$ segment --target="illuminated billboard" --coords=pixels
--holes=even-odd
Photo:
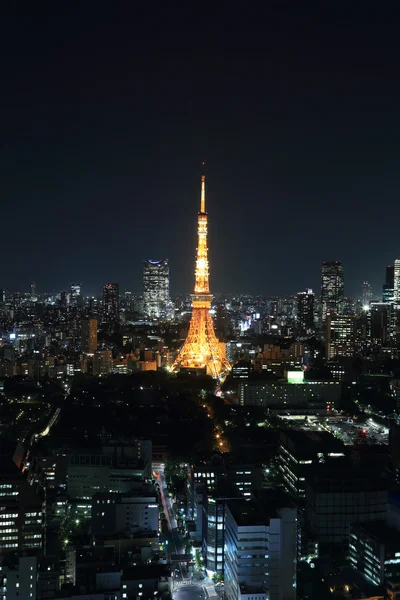
[[[297,384],[305,382],[304,381],[304,370],[295,370],[291,371],[287,371],[287,377],[288,383],[293,383]]]

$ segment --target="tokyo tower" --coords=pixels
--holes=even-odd
[[[205,176],[203,171],[201,182],[201,194],[200,211],[198,215],[198,242],[196,259],[194,295],[192,293],[192,315],[187,337],[172,367],[171,371],[176,371],[181,368],[190,369],[206,369],[206,373],[222,382],[231,369],[231,365],[226,358],[224,345],[220,344],[215,334],[210,309],[213,296],[209,292],[209,269],[207,235],[207,228],[208,216],[206,210]]]

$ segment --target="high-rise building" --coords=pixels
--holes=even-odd
[[[81,324],[81,351],[85,353],[89,353],[93,354],[97,349],[97,332],[98,328],[97,319],[93,318],[86,319],[82,319]]]
[[[362,287],[362,301],[363,307],[369,307],[372,300],[372,288],[371,284],[367,281],[364,281]]]
[[[299,335],[307,335],[313,332],[314,328],[314,301],[315,295],[311,289],[307,289],[305,292],[301,292],[297,294],[297,327]]]
[[[391,303],[372,302],[370,306],[369,319],[370,317],[370,338],[372,343],[385,345],[390,341],[391,327],[391,310],[392,306]]]
[[[118,321],[119,317],[119,285],[116,283],[109,283],[104,285],[103,292],[103,301],[104,313],[106,320],[113,321]]]
[[[228,500],[226,504],[225,523],[225,567],[224,572],[226,600],[282,600],[295,600],[296,596],[297,517],[297,509],[293,507],[282,507],[269,500],[267,511],[256,500]]]
[[[167,314],[169,303],[169,264],[167,259],[162,260],[145,260],[143,264],[143,308],[146,316],[152,318],[160,318]]]
[[[394,300],[394,266],[390,265],[386,267],[386,278],[385,283],[383,286],[383,302],[392,303]]]
[[[198,241],[195,274],[194,294],[192,296],[192,315],[187,338],[172,367],[173,372],[182,369],[204,370],[211,376],[224,380],[231,367],[225,355],[225,344],[219,343],[215,333],[210,309],[213,296],[210,294],[209,283],[209,269],[207,235],[208,216],[206,210],[205,176],[203,172],[201,180],[201,194],[200,211],[198,215]]]
[[[42,548],[43,530],[43,505],[41,497],[29,483],[26,476],[21,470],[23,449],[19,445],[16,450],[14,445],[3,442],[0,451],[0,494],[1,498],[0,525],[0,555],[7,552],[16,552],[31,549],[38,549]]]
[[[342,356],[349,357],[353,356],[355,347],[355,339],[356,315],[328,313],[326,319],[325,342],[325,350],[327,358],[334,358],[337,356]]]
[[[400,259],[396,259],[394,262],[394,301],[396,304],[400,304]]]
[[[107,375],[111,373],[113,368],[112,351],[110,350],[98,350],[94,353],[93,360],[93,375]]]
[[[327,261],[322,263],[321,284],[322,323],[325,321],[326,314],[329,310],[331,312],[342,313],[343,309],[344,295],[344,280],[343,267],[340,261]]]

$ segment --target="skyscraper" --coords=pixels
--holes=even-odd
[[[400,259],[396,259],[394,262],[394,301],[396,304],[400,304]]]
[[[362,292],[362,302],[364,307],[369,307],[372,300],[372,288],[371,284],[367,281],[363,281]]]
[[[342,356],[351,357],[354,355],[355,343],[355,338],[356,316],[354,315],[345,314],[340,315],[334,312],[328,313],[326,319],[326,336],[325,334],[326,350],[325,348],[327,358],[334,358],[337,356]]]
[[[143,302],[145,315],[151,318],[155,317],[159,318],[167,314],[169,302],[169,268],[168,259],[162,260],[145,260],[143,264]]]
[[[392,303],[394,299],[394,265],[390,265],[386,267],[386,278],[385,283],[383,286],[383,295],[382,300],[386,303]]]
[[[106,320],[113,321],[117,321],[119,318],[119,285],[116,283],[109,283],[104,285],[103,292],[103,299],[104,315]]]
[[[305,292],[301,292],[297,294],[297,328],[300,335],[306,335],[312,332],[314,328],[314,301],[315,295],[311,289],[307,289]]]
[[[94,353],[97,349],[97,319],[93,318],[89,318],[87,319],[82,319],[81,324],[81,351],[85,353]]]
[[[322,263],[321,282],[321,294],[322,316],[322,322],[325,321],[327,311],[339,313],[339,314],[343,312],[344,292],[344,282],[343,267],[340,261],[325,261]]]
[[[209,269],[207,235],[208,216],[206,210],[205,176],[203,172],[201,179],[201,196],[200,211],[198,215],[198,241],[195,274],[194,294],[192,294],[192,315],[187,338],[172,367],[175,371],[181,368],[192,369],[203,369],[215,378],[224,380],[231,367],[225,356],[225,345],[219,343],[215,334],[210,310],[212,299],[209,288]]]

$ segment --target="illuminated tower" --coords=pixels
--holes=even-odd
[[[205,200],[205,177],[204,172],[201,179],[201,196],[200,211],[198,215],[198,243],[196,259],[194,295],[192,293],[192,315],[187,338],[172,367],[173,372],[181,368],[190,369],[206,369],[206,373],[221,380],[225,378],[231,367],[225,356],[224,345],[219,343],[215,334],[210,310],[212,299],[209,288],[209,270],[207,236],[207,223],[208,219]]]

